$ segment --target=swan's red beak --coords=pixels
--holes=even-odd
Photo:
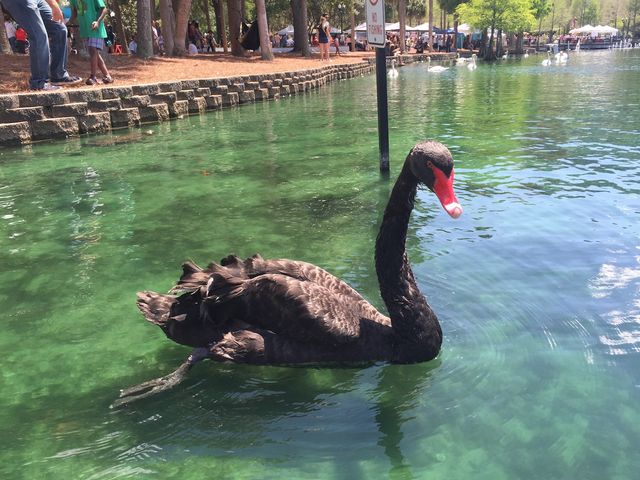
[[[433,190],[443,207],[452,218],[459,218],[463,210],[456,197],[453,189],[454,173],[453,168],[449,177],[447,177],[438,167],[432,168],[435,178]]]

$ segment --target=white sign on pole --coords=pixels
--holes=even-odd
[[[385,11],[384,0],[366,0],[366,12],[367,34],[367,41],[369,45],[377,47],[385,47],[386,38],[385,29]]]

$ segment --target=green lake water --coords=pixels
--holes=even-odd
[[[391,176],[379,175],[374,75],[339,82],[300,96],[192,117],[142,129],[0,150],[0,291],[2,372],[0,394],[0,479],[380,479],[635,479],[640,466],[640,50],[573,54],[566,66],[541,67],[542,55],[469,69],[454,66],[442,74],[427,73],[425,64],[405,66],[389,85]],[[372,256],[377,227],[391,187],[408,149],[427,137],[446,143],[456,159],[456,190],[465,212],[459,220],[450,220],[429,191],[419,191],[406,246],[419,284],[440,319],[446,340],[436,361],[414,365],[376,365],[351,369],[256,367],[203,362],[176,389],[121,409],[109,409],[120,389],[170,372],[188,355],[189,349],[171,342],[136,311],[135,294],[141,290],[167,291],[178,277],[183,259],[204,263],[232,254],[309,260],[344,278],[381,309]]]

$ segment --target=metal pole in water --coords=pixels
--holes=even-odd
[[[386,62],[386,56],[385,47],[376,47],[376,75],[377,97],[378,123],[380,161],[380,171],[385,172],[389,172],[389,144],[388,121],[387,81]]]

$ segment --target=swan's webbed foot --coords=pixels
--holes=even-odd
[[[207,357],[208,350],[205,348],[196,348],[185,362],[184,362],[173,372],[165,376],[150,380],[129,388],[121,390],[119,397],[111,404],[110,408],[116,408],[142,399],[172,388],[182,382],[193,365]]]

